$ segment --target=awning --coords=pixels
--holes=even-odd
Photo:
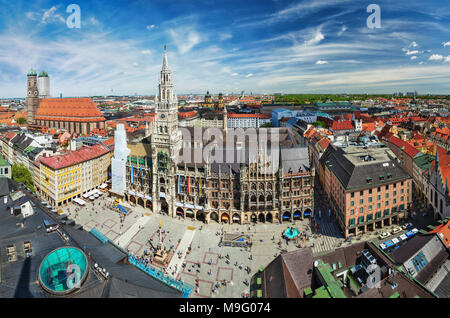
[[[290,215],[283,215],[283,219],[289,219],[290,217]]]
[[[203,210],[203,207],[201,206],[195,205],[195,209],[202,210]]]
[[[184,212],[182,211],[178,211],[177,209],[176,213],[182,215],[184,215]]]
[[[160,197],[165,198],[166,198],[165,193],[161,192],[159,194]]]
[[[74,198],[73,201],[81,205],[84,205],[85,203],[86,202],[78,198]]]
[[[233,216],[233,221],[238,220],[236,221],[240,221],[240,217],[236,216]]]
[[[136,193],[136,197],[137,196],[141,198],[144,198],[144,195],[139,193]]]
[[[223,214],[221,218],[223,220],[228,220],[229,218],[230,217],[226,214]]]
[[[179,207],[183,207],[184,206],[183,203],[179,202],[176,202],[176,206]]]
[[[308,216],[311,215],[311,212],[304,212],[304,216]],[[295,214],[294,213],[294,215],[295,215]]]
[[[135,196],[136,194],[132,191],[128,191],[129,194]]]
[[[186,213],[187,214],[193,214],[195,213],[191,210],[187,210]]]
[[[193,208],[195,208],[194,205],[187,203],[186,202],[184,206],[187,208],[195,209]]]
[[[152,200],[152,197],[150,196],[145,195],[144,198],[149,199],[147,200]]]
[[[294,212],[294,216],[300,216],[300,212]],[[305,215],[308,215],[306,213],[305,211]]]
[[[103,189],[107,187],[107,185],[108,184],[104,183],[98,187],[101,189]]]

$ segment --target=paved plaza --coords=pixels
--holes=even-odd
[[[174,218],[160,214],[151,214],[139,206],[131,208],[131,213],[125,217],[114,208],[113,199],[103,196],[81,208],[72,203],[64,208],[77,223],[82,224],[87,231],[94,227],[117,244],[139,256],[157,246],[160,240],[159,231],[160,223],[162,228],[161,242],[164,249],[172,251],[167,268],[168,274],[194,286],[198,283],[198,292],[194,292],[191,297],[241,297],[242,293],[250,291],[243,281],[250,278],[261,266],[265,266],[283,251],[293,251],[301,248],[294,242],[287,243],[280,235],[289,227],[293,226],[308,237],[307,241],[300,242],[301,247],[310,246],[315,256],[324,254],[339,247],[344,247],[356,242],[345,242],[340,230],[333,219],[329,217],[327,213],[317,220],[317,233],[312,232],[310,220],[299,220],[282,224],[260,223],[255,225],[223,224],[213,223],[207,224],[191,219]],[[219,246],[222,230],[226,233],[250,234],[253,246],[248,249],[237,247]],[[357,240],[376,240],[377,232],[361,235]],[[213,292],[214,286],[224,280],[228,282],[226,286],[222,285]],[[192,248],[188,254],[188,245]],[[250,267],[250,273],[245,270]]]

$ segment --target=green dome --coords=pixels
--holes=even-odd
[[[48,73],[47,72],[43,70],[43,72],[42,70],[39,74],[39,77],[48,77]]]
[[[31,69],[30,70],[27,75],[28,76],[36,76],[37,74],[35,70]]]
[[[61,247],[49,253],[42,262],[39,269],[39,281],[43,289],[51,293],[61,295],[67,294],[77,289],[77,282],[82,283],[88,275],[88,261],[86,256],[82,250],[74,247]],[[69,265],[75,265],[79,267],[79,272],[72,267],[71,273],[67,274]]]

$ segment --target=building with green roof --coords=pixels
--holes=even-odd
[[[12,178],[11,171],[11,164],[7,161],[1,156],[0,157],[0,177]]]

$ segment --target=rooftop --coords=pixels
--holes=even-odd
[[[81,147],[80,149],[73,151],[68,151],[64,154],[41,158],[40,162],[45,165],[55,170],[61,169],[67,167],[89,160],[102,156],[111,151],[101,144],[97,144],[89,147]]]
[[[320,160],[322,164],[326,164],[331,171],[336,175],[345,189],[373,187],[404,179],[410,178],[407,173],[396,160],[392,152],[388,148],[378,147],[371,147],[349,146],[344,148],[331,145],[325,152]]]
[[[48,98],[46,99],[41,99],[36,113],[36,119],[45,120],[56,120],[54,119],[65,121],[105,121],[104,117],[91,98]]]

